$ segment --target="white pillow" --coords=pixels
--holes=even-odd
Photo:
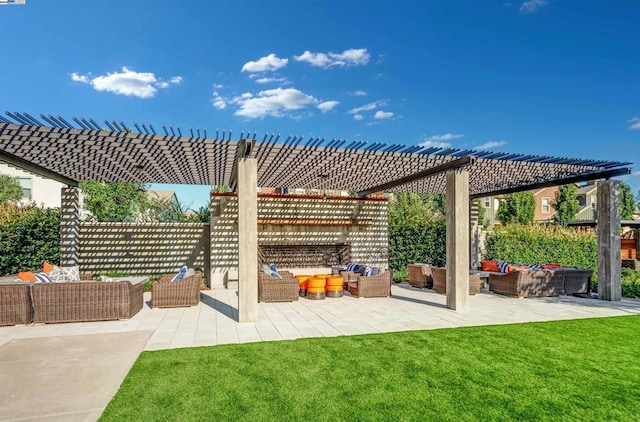
[[[50,271],[49,276],[52,282],[75,282],[80,281],[79,266],[72,266],[68,267],[54,266],[52,270]]]

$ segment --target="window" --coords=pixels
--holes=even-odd
[[[18,180],[21,187],[22,187],[23,193],[23,199],[31,199],[32,189],[32,179],[30,178],[19,178]]]
[[[484,203],[483,203],[485,208],[489,208],[490,206],[491,201],[489,200],[492,198],[488,197],[484,197]]]
[[[591,198],[591,202],[590,202],[592,205],[596,203],[596,196],[597,195],[593,194],[589,197]]]
[[[543,197],[542,200],[542,212],[545,213],[550,213],[550,198],[546,197]]]

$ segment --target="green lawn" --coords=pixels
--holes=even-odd
[[[477,327],[206,347],[142,353],[102,416],[102,420],[212,420],[304,420],[452,420],[548,420],[587,421],[591,420],[638,421],[640,417],[640,316]]]

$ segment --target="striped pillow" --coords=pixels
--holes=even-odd
[[[527,266],[531,269],[538,270],[542,268],[542,265],[538,264],[530,264]]]
[[[270,270],[277,273],[277,268],[275,264],[274,263],[270,263],[269,266]]]
[[[364,275],[365,277],[369,277],[373,275],[373,268],[371,267],[366,267],[364,271]]]
[[[352,263],[348,263],[347,267],[346,268],[347,271],[353,271],[353,268],[354,264]]]
[[[501,273],[507,273],[508,271],[509,264],[507,261],[499,260],[498,261],[498,268]]]
[[[271,276],[277,278],[282,278],[280,274],[279,274],[275,271],[272,270],[270,273]]]
[[[41,272],[39,273],[34,275],[37,281],[35,282],[44,283],[51,283],[52,281],[49,277],[45,272]]]

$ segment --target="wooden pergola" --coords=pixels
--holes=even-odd
[[[70,264],[77,262],[77,226],[79,222],[79,205],[78,182],[84,180],[229,186],[238,193],[239,263],[239,321],[255,321],[257,305],[257,187],[274,187],[357,191],[360,196],[378,192],[406,192],[447,194],[447,306],[457,310],[467,310],[469,255],[469,207],[471,198],[521,191],[574,182],[605,179],[598,192],[599,238],[599,290],[601,299],[620,300],[620,247],[619,190],[612,177],[629,174],[632,163],[403,145],[318,138],[286,137],[268,135],[256,140],[256,134],[223,132],[208,133],[197,129],[184,135],[179,128],[162,126],[162,135],[152,125],[107,121],[101,127],[92,119],[72,118],[73,124],[61,116],[41,115],[39,120],[26,113],[8,113],[0,119],[0,160],[67,185],[63,191],[61,241],[62,262]]]

